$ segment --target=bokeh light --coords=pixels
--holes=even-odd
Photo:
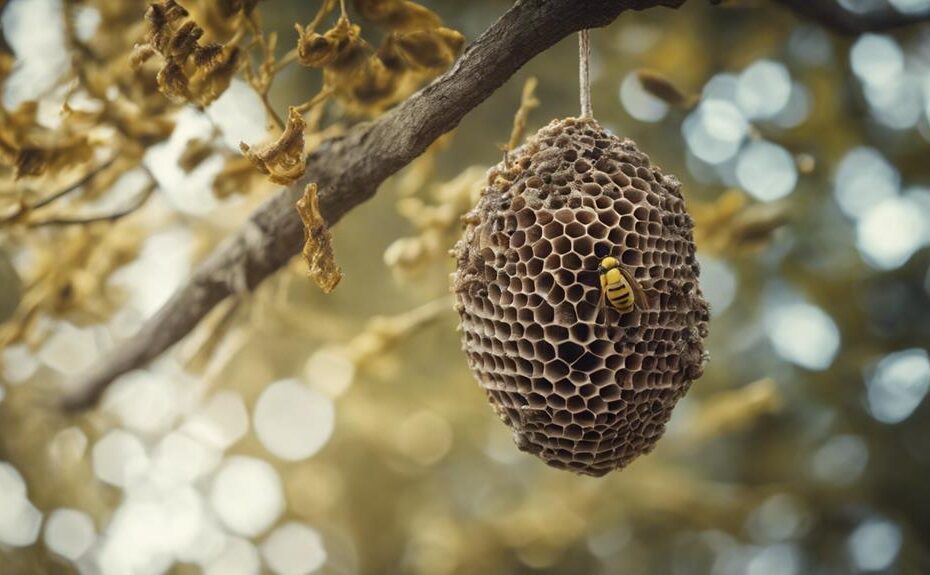
[[[670,110],[667,103],[646,91],[639,80],[637,72],[629,72],[621,84],[619,94],[621,102],[628,113],[637,120],[645,122],[658,122],[664,119]]]
[[[98,479],[111,485],[118,487],[126,486],[128,482],[140,477],[146,472],[149,462],[145,446],[138,437],[122,429],[115,429],[108,432],[96,442],[92,449],[92,457],[94,472]]]
[[[289,522],[282,525],[271,532],[261,545],[261,553],[270,569],[277,575],[307,575],[316,571],[326,562],[327,555],[321,537],[317,531],[301,523]]]
[[[334,422],[334,406],[330,399],[313,390],[300,381],[291,379],[272,383],[265,388],[256,404],[254,416],[254,425],[257,436],[268,451],[285,460],[296,461],[308,458],[317,452],[327,441],[333,432]]]
[[[247,540],[237,537],[228,537],[222,552],[204,566],[204,575],[259,575],[261,571],[261,561],[257,547]]]
[[[235,534],[251,537],[261,533],[271,526],[284,510],[284,497],[281,481],[276,470],[265,461],[249,457],[235,456],[228,459],[217,472],[210,487],[210,505],[224,525]]]
[[[53,552],[68,560],[75,561],[81,557],[92,547],[96,540],[96,530],[92,518],[87,514],[81,511],[73,509],[56,509],[48,515],[45,526],[44,537],[45,545]]]
[[[22,476],[17,469],[7,463],[0,461],[0,544],[15,547],[28,546],[35,542],[38,536],[42,520],[42,514],[28,499],[26,486]]]
[[[869,460],[869,450],[862,438],[854,435],[838,435],[831,438],[814,452],[811,458],[810,467],[812,475],[819,481],[840,485],[847,485],[855,483],[863,473]]]
[[[858,570],[865,572],[883,571],[889,568],[895,560],[900,550],[902,542],[902,535],[899,527],[891,521],[880,519],[870,519],[857,527],[848,540],[848,549],[854,564]]]
[[[736,89],[736,101],[745,116],[752,120],[773,118],[783,110],[788,103],[792,93],[792,84],[790,76],[785,66],[778,62],[763,59],[756,61],[744,70],[739,76]]]
[[[930,362],[927,351],[923,349],[910,349],[889,354],[881,359],[867,383],[867,396],[869,409],[873,417],[885,423],[899,423],[911,415],[930,390]]]
[[[749,125],[744,115],[732,102],[716,99],[703,100],[696,110],[686,118],[682,126],[682,131],[691,153],[701,160],[711,164],[719,164],[735,156],[748,133]]]
[[[840,346],[840,333],[833,319],[817,306],[807,303],[793,303],[774,305],[766,310],[765,319],[766,332],[776,352],[786,360],[810,370],[825,370],[832,364]]]
[[[857,228],[857,245],[868,263],[880,269],[892,269],[901,266],[920,248],[930,242],[930,215],[922,204],[907,196],[887,198],[871,207],[868,212],[859,222]]]
[[[794,191],[798,178],[798,173],[793,157],[783,147],[764,141],[760,140],[751,142],[741,151],[737,161],[736,174],[740,185],[752,196],[761,201],[772,201],[783,198]]]
[[[877,150],[867,147],[858,147],[849,151],[841,161],[835,175],[834,194],[837,202],[846,215],[854,219],[858,219],[866,215],[870,209],[884,200],[896,196],[900,188],[901,181],[900,174]]]

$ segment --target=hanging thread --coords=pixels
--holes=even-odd
[[[590,84],[590,69],[589,65],[590,55],[590,50],[589,31],[585,29],[579,32],[579,69],[581,112],[581,118],[592,118],[593,114],[591,101]]]

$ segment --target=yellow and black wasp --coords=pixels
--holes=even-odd
[[[630,272],[623,267],[617,258],[611,257],[606,257],[601,260],[598,270],[602,292],[601,297],[601,306],[606,302],[621,313],[629,313],[635,308],[645,311],[649,306],[649,300],[645,292]]]

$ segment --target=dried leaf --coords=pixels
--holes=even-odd
[[[310,26],[303,30],[297,25],[298,37],[298,60],[304,66],[320,68],[325,67],[343,70],[358,66],[371,54],[371,47],[361,38],[359,26],[353,24],[345,17],[340,17],[335,26],[324,34],[320,34],[313,31]]]
[[[736,216],[731,223],[729,236],[731,242],[734,246],[749,249],[763,246],[769,242],[773,233],[790,221],[790,214],[789,205],[785,203],[765,203],[751,205]]]
[[[256,172],[249,158],[241,156],[233,156],[228,159],[221,170],[214,179],[213,190],[214,195],[219,198],[225,198],[235,195],[245,195],[257,189],[256,181],[265,182],[264,178]]]
[[[178,103],[188,101],[201,106],[207,106],[226,90],[238,68],[240,60],[240,49],[234,45],[226,46],[216,43],[200,44],[205,32],[189,15],[187,11],[173,0],[166,0],[150,4],[146,16],[149,26],[146,43],[135,46],[130,57],[130,65],[137,70],[157,52],[164,62],[156,77],[159,90],[170,99]],[[243,5],[238,3],[239,9],[243,9]]]
[[[216,100],[229,86],[237,70],[241,52],[237,46],[224,47],[218,56],[211,57],[207,64],[200,66],[194,77],[191,101],[204,107]]]
[[[737,190],[729,190],[713,202],[705,204],[696,204],[693,208],[696,241],[706,250],[711,253],[730,253],[750,251],[764,247],[770,242],[774,233],[790,221],[790,204],[783,202],[750,204],[746,195]]]
[[[740,389],[718,393],[704,402],[694,424],[692,435],[695,439],[704,440],[721,435],[738,431],[745,428],[757,420],[759,416],[778,412],[783,407],[783,399],[776,383],[769,377],[748,384]]]
[[[687,95],[682,91],[666,76],[654,70],[641,69],[637,72],[637,76],[642,86],[647,92],[673,106],[686,109],[692,107],[698,98],[694,95]]]
[[[506,151],[513,151],[523,140],[529,113],[540,105],[540,101],[535,96],[535,92],[538,82],[535,77],[531,77],[526,80],[522,93],[520,106],[515,114],[511,135],[507,147]]]
[[[210,140],[198,138],[193,138],[188,140],[182,153],[178,160],[179,167],[186,172],[191,172],[215,152]]]
[[[449,28],[439,27],[434,29],[417,31],[406,33],[396,34],[395,39],[397,50],[409,66],[414,69],[428,69],[445,68],[453,62],[464,44],[464,37],[458,32]]]
[[[290,107],[286,127],[278,140],[256,151],[252,151],[246,143],[240,143],[240,148],[242,152],[258,170],[267,175],[275,183],[283,185],[291,184],[302,176],[305,170],[304,143],[304,130],[306,126],[304,119],[296,107]]]
[[[331,293],[342,279],[342,274],[334,259],[331,235],[320,212],[319,207],[316,184],[312,183],[306,186],[303,197],[296,204],[296,208],[304,226],[305,234],[305,241],[303,249],[303,255],[308,265],[309,275],[325,293]]]
[[[441,25],[441,21],[438,15],[421,5],[406,0],[356,0],[355,5],[364,18],[384,27],[397,31],[405,32],[435,28]]]
[[[0,249],[0,323],[7,321],[12,317],[16,310],[22,297],[22,282],[11,260],[9,255],[5,249]]]
[[[75,133],[67,123],[56,129],[50,129],[37,122],[38,104],[34,101],[22,103],[13,113],[7,113],[0,108],[3,121],[0,125],[0,160],[14,169],[14,179],[39,176],[49,173],[55,173],[71,166],[89,161],[93,154],[93,149],[86,134]]]

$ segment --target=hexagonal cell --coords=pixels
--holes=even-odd
[[[592,167],[590,163],[583,159],[578,159],[574,164],[574,168],[576,172],[582,174],[588,172]]]
[[[602,186],[594,181],[586,182],[587,183],[582,184],[581,189],[582,193],[588,196],[595,197],[602,193]]]
[[[581,396],[577,395],[572,395],[566,399],[566,409],[572,413],[575,414],[586,409],[586,405],[585,401]]]
[[[561,237],[564,231],[564,227],[562,223],[557,221],[553,221],[546,224],[543,228],[543,236],[548,239],[552,240]]]
[[[555,320],[559,327],[559,340],[567,339],[568,335],[567,327],[574,325],[578,320],[578,318],[575,306],[568,302],[564,302],[555,306]],[[553,330],[554,336],[557,330]],[[547,329],[547,335],[549,335],[548,327]]]
[[[563,235],[551,242],[553,255],[563,255],[571,253],[572,249],[572,242],[570,238]]]
[[[558,357],[569,364],[573,364],[577,360],[584,354],[585,350],[581,345],[571,341],[562,342],[558,347]]]
[[[526,310],[531,312],[532,316],[530,320],[534,320],[536,323],[545,325],[551,323],[554,319],[554,311],[551,305],[544,303],[531,310]]]
[[[565,232],[569,238],[581,238],[585,235],[586,231],[585,227],[582,223],[578,222],[572,222],[566,225]]]
[[[626,188],[630,186],[631,182],[630,177],[621,171],[617,171],[610,176],[613,182],[621,188]]]
[[[589,237],[596,240],[606,238],[608,231],[608,227],[599,221],[595,222],[588,226],[587,231]]]

